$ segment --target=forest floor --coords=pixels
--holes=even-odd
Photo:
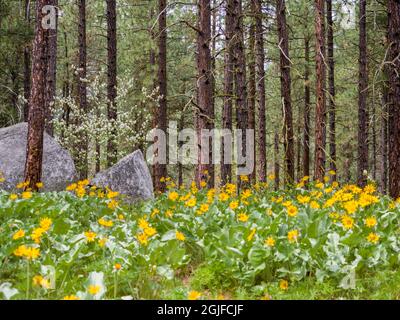
[[[84,181],[68,186],[66,191],[53,193],[23,191],[23,183],[17,186],[21,191],[13,193],[0,191],[0,298],[23,299],[276,299],[400,299],[400,274],[398,270],[400,259],[400,199],[396,200],[378,194],[372,181],[363,189],[353,185],[340,185],[327,176],[324,182],[309,183],[307,176],[290,189],[273,191],[273,176],[268,182],[245,186],[239,192],[233,183],[218,189],[207,189],[205,181],[200,188],[193,184],[179,188],[167,177],[168,191],[155,199],[125,206],[122,197],[116,192],[89,186],[89,181]]]

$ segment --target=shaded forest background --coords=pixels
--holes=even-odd
[[[389,144],[391,137],[394,147],[400,138],[389,131],[389,76],[391,67],[398,70],[399,62],[392,59],[388,37],[388,8],[390,1],[342,1],[302,0],[284,1],[238,0],[186,1],[90,0],[82,1],[55,0],[42,2],[58,5],[57,32],[50,31],[48,47],[48,82],[53,91],[46,90],[46,130],[74,155],[81,178],[89,177],[136,149],[146,150],[148,144],[145,140],[146,133],[155,126],[165,128],[168,121],[176,121],[179,128],[235,127],[256,129],[257,145],[257,170],[249,179],[253,181],[265,180],[269,174],[278,187],[307,175],[322,179],[325,171],[334,170],[339,182],[357,182],[362,185],[367,178],[375,180],[383,193],[388,189],[390,155],[394,164],[400,161]],[[32,40],[35,34],[35,1],[0,1],[0,128],[28,120],[31,73]],[[152,168],[156,189],[164,190],[160,178],[168,174],[180,184],[195,178],[198,182],[203,179],[202,172],[207,170],[214,174],[216,183],[230,181],[230,168],[215,166],[163,166],[157,165]],[[394,182],[392,196],[399,196],[399,182]],[[233,12],[230,28],[228,12]],[[320,55],[317,51],[318,45],[325,51]],[[398,181],[396,173],[392,171],[392,179]],[[198,75],[206,69],[206,78]],[[318,31],[318,17],[323,28]]]

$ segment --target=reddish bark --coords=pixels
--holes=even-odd
[[[367,53],[367,43],[366,20],[366,0],[360,0],[359,39],[359,76],[358,99],[358,150],[357,181],[360,186],[365,186],[367,179],[366,171],[368,170],[368,121],[369,121],[367,105],[368,89]]]
[[[324,35],[325,37],[324,14],[324,0],[315,0],[315,8],[316,12],[315,17],[316,51],[315,59],[316,65],[316,99],[315,132],[315,148],[314,171],[314,179],[322,181],[325,173],[325,150],[324,146],[325,138],[325,114],[326,110],[325,99],[325,94],[324,90],[325,86],[325,42]]]
[[[293,183],[295,167],[294,162],[294,138],[292,114],[291,91],[291,75],[290,77],[291,64],[289,54],[289,43],[286,19],[286,9],[285,0],[277,0],[277,5],[276,9],[277,15],[279,49],[280,51],[281,88],[282,106],[284,122],[283,135],[284,140],[285,174],[285,183]]]
[[[400,77],[399,73],[400,67],[400,2],[397,0],[388,0],[388,37],[390,49],[389,50],[389,95],[388,94],[389,133],[389,193],[391,197],[396,198],[400,197]]]
[[[107,109],[108,119],[112,127],[111,133],[111,137],[109,137],[107,144],[107,163],[109,167],[117,161],[117,145],[115,140],[116,136],[116,126],[115,122],[117,119],[117,108],[116,104],[117,90],[117,46],[116,23],[116,0],[106,0],[107,8],[107,47],[108,57],[107,86],[107,100],[108,98]]]
[[[47,43],[48,43],[49,31],[42,27],[42,20],[45,15],[42,11],[43,6],[50,5],[50,0],[36,0],[36,19],[35,36],[33,44],[32,57],[32,74],[31,91],[29,105],[28,127],[27,146],[27,154],[25,168],[25,181],[28,182],[28,187],[33,190],[37,190],[37,183],[41,181],[42,169],[43,147],[43,136],[45,124],[46,77],[47,67],[48,48]]]

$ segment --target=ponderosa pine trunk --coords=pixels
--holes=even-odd
[[[58,22],[58,0],[51,0],[49,5],[53,6],[55,15],[55,28],[49,28],[48,47],[48,55],[47,59],[48,63],[48,69],[46,73],[47,80],[46,81],[46,89],[45,112],[45,129],[48,134],[52,136],[54,135],[52,122],[53,118],[52,113],[52,108],[54,108],[55,99],[56,91],[56,83],[57,61],[57,44]]]
[[[87,55],[86,32],[86,0],[79,0],[78,5],[79,16],[78,25],[78,45],[79,49],[78,60],[79,58],[78,67],[78,71],[77,75],[78,79],[78,98],[79,108],[82,115],[86,115],[88,111],[87,102],[87,84],[86,80],[87,74]],[[79,175],[82,180],[87,178],[88,174],[88,160],[87,156],[88,152],[88,144],[87,135],[83,134],[80,138],[79,147],[78,145],[79,153],[78,158],[79,163],[78,168]]]
[[[166,10],[167,0],[158,0],[158,24],[159,28],[158,37],[158,83],[160,99],[159,102],[159,106],[156,111],[155,118],[155,126],[166,134],[167,130],[167,8]],[[167,177],[167,167],[166,163],[157,163],[154,164],[154,173],[155,191],[165,192],[166,187],[165,183],[159,179]]]
[[[263,24],[261,0],[252,0],[254,3],[255,26],[256,28],[255,33],[256,77],[256,95],[258,112],[257,141],[258,152],[257,156],[258,180],[262,182],[266,182],[267,170],[266,147],[266,114],[265,116],[266,109],[265,86],[265,71],[264,67],[265,61]]]
[[[198,161],[195,174],[196,183],[199,185],[201,181],[207,181],[209,177],[210,168],[212,165],[212,158],[210,158],[211,151],[210,138],[205,137],[202,131],[204,129],[212,129],[213,121],[212,114],[212,81],[211,58],[211,52],[210,48],[211,44],[211,5],[209,0],[198,0],[198,21],[197,44],[197,69],[198,73],[197,86],[198,103],[196,113],[196,126],[198,142]],[[204,144],[208,144],[210,150],[206,149]],[[209,180],[208,182],[209,186],[211,184]]]
[[[249,73],[248,88],[249,93],[248,96],[248,129],[253,130],[255,129],[255,108],[256,100],[255,102],[256,96],[256,80],[255,57],[255,25],[252,21],[249,31],[249,40],[248,44],[249,48],[248,57],[248,75]],[[251,184],[256,181],[256,170],[254,167],[252,172],[249,176],[249,180]],[[255,147],[253,155],[255,165],[257,163],[256,156]],[[252,12],[254,12],[254,5],[252,1]]]
[[[387,82],[384,86],[381,99],[382,110],[381,123],[381,134],[380,151],[381,155],[380,170],[380,189],[379,189],[382,194],[386,194],[387,192],[388,172],[387,174],[388,160],[388,107],[388,93]]]
[[[235,14],[233,0],[226,0],[225,17],[225,44],[224,67],[224,96],[222,116],[222,128],[232,132],[232,120],[233,98],[234,61],[234,53],[233,49],[234,41],[233,37],[234,35],[234,26]],[[221,183],[224,185],[232,181],[232,165],[231,167],[232,154],[230,155],[230,159],[225,159],[225,154],[224,152],[227,141],[226,142],[223,137],[221,147]],[[231,151],[232,143],[228,147]]]
[[[310,40],[308,36],[305,39],[305,59],[304,82],[304,111],[303,146],[303,175],[310,177],[310,107],[311,103],[310,96],[310,70],[309,66],[310,60]]]
[[[400,77],[399,73],[400,67],[400,2],[397,0],[388,0],[388,24],[389,58],[390,64],[388,65],[389,79],[388,109],[389,119],[389,193],[391,197],[396,199],[400,197]]]
[[[325,95],[325,77],[326,73],[325,58],[325,30],[324,17],[325,19],[324,10],[324,0],[315,0],[315,24],[316,46],[315,62],[316,66],[316,100],[315,123],[315,146],[314,169],[314,179],[321,181],[323,180],[325,173],[325,134],[326,130],[325,117],[326,110]]]
[[[368,89],[367,53],[367,42],[366,19],[366,0],[360,0],[359,4],[360,8],[359,27],[359,75],[358,98],[358,151],[357,174],[357,181],[359,186],[365,186],[367,179],[366,173],[368,169],[368,121],[369,121],[367,105]]]
[[[244,38],[243,21],[244,17],[243,12],[243,5],[242,0],[233,0],[235,14],[234,25],[234,35],[235,39],[234,44],[235,80],[236,106],[236,117],[237,129],[241,131],[242,135],[241,146],[237,151],[238,155],[238,159],[246,154],[246,130],[248,126],[248,114],[247,91],[246,63]],[[238,189],[242,186],[241,179],[237,179],[237,183]]]
[[[335,72],[334,49],[333,19],[332,12],[332,0],[327,0],[327,26],[328,30],[327,35],[327,54],[328,66],[329,74],[328,72],[329,102],[329,143],[330,169],[336,173],[337,169],[336,142],[336,116],[335,93]],[[336,181],[336,174],[330,176],[332,181]]]
[[[290,73],[291,67],[291,63],[289,55],[289,43],[286,19],[286,9],[285,0],[277,0],[277,5],[276,10],[277,14],[278,36],[278,45],[280,52],[280,67],[281,89],[282,108],[284,123],[283,131],[284,145],[285,169],[285,184],[289,184],[293,183],[294,179],[295,164],[294,163],[294,138],[292,114],[291,91],[291,77]]]
[[[279,135],[276,131],[274,137],[274,189],[277,190],[279,189],[280,175],[279,156]]]
[[[45,125],[46,80],[46,73],[48,69],[48,45],[49,30],[42,27],[42,20],[45,15],[42,11],[43,6],[50,5],[50,0],[36,0],[36,18],[35,35],[33,43],[32,58],[32,71],[31,90],[29,104],[27,147],[27,153],[25,167],[25,181],[29,183],[27,187],[38,191],[37,183],[41,181],[42,171],[43,149],[43,137]]]
[[[107,165],[112,166],[117,160],[117,147],[116,136],[117,130],[116,126],[117,116],[117,107],[116,103],[117,91],[117,54],[116,15],[116,0],[106,0],[107,8],[107,63],[108,67],[107,74],[107,113],[111,128],[110,136],[108,137],[107,146]]]
[[[25,45],[24,50],[24,98],[25,100],[23,113],[25,123],[26,122],[28,121],[29,106],[29,102],[31,86],[31,43],[29,43]],[[25,20],[29,25],[30,23],[30,0],[25,0],[24,8],[25,10]]]

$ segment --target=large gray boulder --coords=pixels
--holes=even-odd
[[[4,189],[9,191],[13,190],[18,183],[24,181],[24,171],[26,156],[28,124],[24,122],[16,125],[0,129],[0,169],[6,181],[0,184],[0,189]],[[43,160],[42,182],[44,183],[44,191],[60,191],[65,189],[65,187],[76,179],[76,171],[73,160],[68,151],[62,148],[52,137],[45,133],[44,138],[43,151],[44,149]]]
[[[141,200],[152,199],[154,196],[152,179],[148,167],[140,150],[137,150],[120,160],[117,164],[106,170],[98,173],[91,181],[90,183],[103,188],[108,187],[112,190],[117,191],[121,194],[126,196],[126,200],[130,202],[137,200]]]

